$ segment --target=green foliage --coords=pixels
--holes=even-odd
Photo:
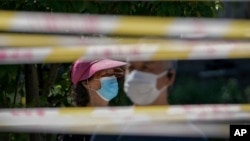
[[[58,107],[61,106],[71,106],[73,102],[72,100],[71,93],[72,89],[72,85],[69,78],[69,64],[64,65],[66,66],[61,67],[61,72],[59,73],[54,85],[52,87],[48,97],[49,102],[54,106]]]
[[[2,139],[4,141],[27,141],[28,137],[28,134],[13,133],[0,133],[0,139]]]
[[[184,1],[174,1],[176,2],[171,1],[167,2],[153,1],[140,2],[140,1],[115,2],[95,1],[81,1],[63,0],[57,1],[59,0],[11,0],[7,1],[3,1],[0,5],[0,9],[11,10],[39,11],[62,12],[78,13],[101,14],[109,14],[130,15],[134,15],[157,16],[166,16],[189,17],[212,17],[216,16],[217,11],[215,7],[221,6],[218,2],[206,1],[190,1],[192,2]]]
[[[0,68],[0,80],[3,80],[1,81],[0,82],[0,90],[1,88],[0,95],[0,107],[13,107],[20,106],[20,98],[18,94],[18,93],[22,94],[23,90],[22,83],[23,85],[24,81],[21,74],[21,66],[13,65],[2,65]]]
[[[244,98],[244,91],[241,90],[241,88],[239,88],[239,84],[237,83],[239,83],[237,79],[233,79],[233,78],[226,81],[224,86],[222,86],[221,91],[222,95],[221,97],[222,103],[245,103],[249,102]]]
[[[200,2],[196,1],[187,2],[189,1],[166,2],[162,2],[158,1],[152,2],[149,1],[145,2],[136,1],[122,2],[114,2],[92,1],[83,1],[61,0],[60,1],[54,0],[11,0],[7,1],[2,1],[0,4],[0,9],[9,10],[36,11],[64,12],[71,13],[80,13],[99,14],[134,15],[161,16],[193,17],[212,17],[216,16],[217,11],[215,7],[218,6],[218,2],[204,1]],[[0,74],[0,78],[6,81],[0,85],[4,90],[1,95],[0,99],[4,101],[4,103],[0,104],[2,106],[12,107],[19,102],[15,102],[17,97],[15,95],[19,94],[19,99],[24,96],[24,81],[18,80],[17,81],[17,77],[21,78],[23,73],[23,69],[21,65],[19,66],[1,66],[2,70]],[[54,86],[50,86],[49,95],[40,94],[41,100],[41,106],[61,106],[70,105],[71,100],[67,98],[71,90],[70,86],[70,82],[67,76],[68,68],[64,69],[63,74],[60,74],[55,82]],[[49,78],[48,72],[45,71],[47,65],[43,65],[37,70],[40,70],[39,79],[40,85]],[[117,104],[124,103],[117,99],[126,99],[122,91],[116,100]],[[40,86],[40,91],[44,91],[44,86]],[[127,105],[126,102],[129,104],[129,100],[124,100],[126,101],[123,105]],[[14,89],[11,86],[19,87]],[[19,68],[19,73],[17,72],[17,68]],[[15,103],[14,105],[10,103]]]
[[[28,11],[56,12],[73,13],[102,14],[129,15],[154,16],[188,17],[215,17],[219,11],[215,8],[220,6],[219,2],[205,1],[201,2],[195,1],[189,2],[185,1],[169,2],[161,2],[157,1],[153,2],[148,1],[144,2],[139,1],[119,2],[86,1],[82,0],[73,1],[75,0],[0,0],[0,9],[5,10]],[[170,95],[170,103],[176,104],[193,103],[197,103],[238,102],[242,100],[242,97],[237,97],[238,89],[236,81],[228,81],[208,83],[212,85],[201,86],[191,79],[183,79],[183,81],[174,88],[173,94]],[[69,78],[69,64],[61,64],[58,68],[55,81],[51,82],[51,85],[47,84],[51,77],[49,74],[53,70],[49,64],[40,64],[36,66],[39,76],[39,90],[40,106],[47,107],[70,106],[72,105],[72,100],[70,97],[70,93],[72,90],[71,84]],[[24,70],[23,65],[0,65],[0,107],[25,107],[25,97]],[[110,106],[119,105],[132,105],[131,101],[126,96],[122,89],[120,89],[118,97],[117,97],[110,102]],[[28,136],[25,134],[5,134],[6,140],[18,140],[20,141],[27,140]],[[119,80],[120,87],[122,88],[122,84],[123,80]],[[245,93],[250,93],[250,88],[248,88]],[[221,97],[224,101],[218,101]]]
[[[195,79],[191,77],[181,77],[173,88],[170,92],[169,99],[170,104],[208,104],[229,103],[247,103],[248,101],[244,98],[245,96],[244,90],[246,89],[247,91],[247,88],[243,88],[243,89],[238,86],[238,80],[234,78],[230,78],[224,79],[226,78],[209,79],[203,80]]]

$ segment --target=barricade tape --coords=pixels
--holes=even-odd
[[[131,124],[131,123],[126,124],[106,125],[100,125],[86,126],[75,124],[73,125],[69,123],[68,125],[59,125],[66,121],[59,120],[61,121],[57,126],[51,125],[53,126],[37,124],[33,125],[21,125],[1,126],[0,131],[3,132],[17,132],[26,133],[24,132],[33,133],[50,133],[48,134],[54,133],[59,134],[57,133],[63,134],[61,133],[68,134],[96,134],[119,135],[129,135],[160,136],[169,136],[190,137],[199,137],[204,136],[210,138],[229,138],[229,123],[189,123],[191,122],[183,123],[174,123],[158,122],[136,123]],[[55,121],[58,119],[54,119]]]
[[[31,34],[13,34],[3,33],[5,34],[0,34],[0,47],[26,47],[45,46],[66,45],[92,45],[119,44],[125,44],[146,43],[156,43],[167,42],[169,41],[165,39],[155,38],[133,38],[105,37],[99,37],[79,36],[72,36],[68,35],[63,36],[57,35],[51,35]]]
[[[241,38],[250,39],[249,31],[250,33],[250,21],[246,20],[226,20],[212,19],[178,18],[140,17],[130,16],[125,16],[89,15],[53,13],[24,12],[0,11],[0,31],[30,32],[63,33],[80,33],[99,34],[122,35],[147,36],[177,37],[206,38]]]
[[[66,62],[72,62],[80,58],[87,61],[90,60],[104,58],[109,58],[127,60],[143,60],[141,61],[150,60],[179,60],[184,59],[188,60],[203,59],[219,59],[242,58],[250,58],[250,42],[221,42],[217,43],[213,42],[208,42],[180,41],[176,41],[172,40],[165,43],[164,42],[154,43],[123,44],[111,45],[102,45],[70,46],[40,47],[26,48],[0,48],[0,64],[9,64],[32,63],[43,63]]]
[[[208,137],[228,137],[229,133],[229,124],[235,123],[250,122],[250,105],[232,105],[197,105],[175,106],[162,106],[140,107],[108,107],[92,108],[88,107],[84,108],[55,108],[21,109],[0,109],[0,131],[42,132],[65,133],[89,133],[118,134],[128,134],[151,135],[169,135],[196,136],[201,134],[195,130],[190,126],[195,126]]]
[[[118,135],[129,135],[160,136],[168,136],[191,137],[199,137],[204,136],[208,138],[229,138],[229,124],[225,123],[208,123],[210,124],[204,123],[175,123],[153,122],[148,122],[144,123],[124,124],[108,125],[104,125],[84,126],[75,124],[73,125],[69,124],[69,125],[60,125],[55,126],[43,125],[38,124],[34,125],[20,125],[2,126],[0,130],[2,132],[17,132],[26,133],[24,132],[33,133],[49,133],[49,134],[53,133],[58,134],[58,133],[63,134],[95,134]]]

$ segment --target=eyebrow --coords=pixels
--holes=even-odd
[[[104,70],[101,74],[100,72],[100,76],[107,75],[114,73],[115,73],[115,70],[113,69],[107,69],[109,70]]]
[[[146,63],[142,63],[142,65],[141,65],[136,69],[143,70],[150,68],[147,66],[150,65]],[[131,64],[131,66],[130,64],[128,68],[130,69],[128,70],[134,70],[135,69],[135,65]]]
[[[100,76],[108,74],[107,70],[103,71],[99,74],[102,75]]]

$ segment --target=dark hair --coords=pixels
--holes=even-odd
[[[90,97],[87,89],[83,86],[81,82],[78,82],[75,88],[74,89],[74,99],[76,103],[77,106],[87,106],[88,102],[89,104],[90,98]]]
[[[92,75],[91,77],[86,80],[80,81],[78,82],[76,86],[74,86],[73,91],[74,100],[76,105],[76,106],[83,107],[87,106],[89,104],[90,100],[90,96],[88,91],[86,87],[83,86],[82,82],[84,81],[88,81],[93,79]],[[124,82],[124,77],[120,77],[122,78],[117,78],[118,84],[120,84],[123,80]],[[69,76],[71,80],[71,74],[72,68],[70,68],[70,71]],[[123,69],[126,69],[124,68],[120,67]]]
[[[87,106],[90,101],[90,97],[87,89],[82,85],[82,81],[79,81],[76,86],[74,86],[73,90],[73,94],[74,100],[77,106],[83,107]],[[71,78],[72,66],[74,65],[73,63],[70,69],[69,76],[71,80]]]

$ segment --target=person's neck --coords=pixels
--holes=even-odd
[[[163,91],[151,105],[168,105],[168,96],[167,98],[168,94],[167,91]]]
[[[104,107],[108,106],[108,103],[107,102],[103,103],[98,103],[94,102],[93,104],[92,102],[87,106],[92,107]]]
[[[101,98],[97,93],[93,92],[91,93],[92,95],[90,97],[90,106],[97,107],[103,107],[108,106],[109,102],[106,101]]]

